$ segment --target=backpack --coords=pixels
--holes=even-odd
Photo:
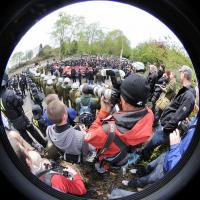
[[[92,113],[91,104],[91,99],[89,99],[88,105],[85,106],[83,105],[81,100],[83,99],[80,99],[80,111],[79,122],[85,125],[85,126],[89,126],[91,125],[95,118],[94,114]]]

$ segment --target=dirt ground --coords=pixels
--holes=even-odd
[[[121,180],[129,180],[134,178],[134,175],[129,172],[129,168],[124,176],[121,169],[111,169],[107,172],[103,174],[99,174],[94,168],[93,166],[85,164],[77,165],[78,164],[74,165],[78,168],[84,180],[86,188],[87,188],[87,194],[83,196],[86,198],[103,200],[108,199],[108,194],[110,194],[113,189],[116,188],[122,189],[133,192],[137,192],[137,190],[123,185]],[[66,161],[62,162],[62,165],[65,166],[65,162]]]

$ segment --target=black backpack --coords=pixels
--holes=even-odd
[[[87,105],[83,105],[82,103],[82,99],[80,99],[80,111],[79,122],[85,125],[86,126],[90,126],[95,119],[95,117],[93,113],[92,114],[91,103],[91,98],[90,98],[88,103]]]

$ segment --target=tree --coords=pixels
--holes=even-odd
[[[104,44],[106,49],[106,53],[109,54],[111,54],[119,57],[123,47],[123,55],[126,54],[126,57],[129,57],[131,53],[130,41],[127,38],[121,30],[115,30],[108,32],[105,39]]]
[[[22,52],[17,52],[15,53],[14,53],[11,59],[11,63],[14,65],[18,65],[19,66],[23,59],[24,55],[24,53]]]
[[[60,55],[61,57],[66,55],[66,54],[70,53],[70,45],[73,40],[77,40],[78,36],[79,38],[79,34],[84,28],[85,24],[84,17],[74,16],[67,15],[66,13],[59,13],[59,19],[55,22],[53,30],[51,34],[54,39],[58,42],[59,42],[60,50]]]
[[[25,52],[24,60],[26,61],[30,61],[33,57],[33,51],[31,50],[29,50]]]
[[[143,43],[141,43],[132,50],[132,54],[131,58],[135,61],[140,61],[144,63],[146,65],[149,63],[153,64],[154,63],[159,64],[163,63],[165,65],[167,69],[173,69],[173,70],[184,64],[185,65],[192,67],[192,65],[191,61],[189,57],[182,49],[177,47],[174,43],[171,43],[172,45],[168,45],[171,44],[168,42],[162,41],[150,40]]]

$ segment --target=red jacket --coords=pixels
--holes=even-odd
[[[108,115],[108,113],[103,110],[100,110],[95,121],[93,123],[89,129],[85,137],[85,141],[96,147],[97,149],[98,150],[103,148],[105,143],[107,139],[107,135],[104,131],[103,127],[102,126],[104,122],[109,121],[114,121],[116,126],[115,131],[114,131],[117,136],[119,136],[122,141],[129,146],[133,146],[144,143],[145,142],[149,139],[152,133],[152,128],[154,117],[153,113],[149,108],[138,111],[132,112],[122,112],[114,113],[112,117],[107,119],[105,119]],[[102,160],[104,158],[112,157],[116,155],[120,150],[118,146],[113,142],[112,142],[108,150],[104,152],[104,154],[99,157],[99,160]],[[139,118],[137,117],[139,113],[144,112],[146,111],[146,114],[145,114]]]
[[[84,184],[82,179],[80,175],[78,175],[78,174],[73,177],[73,180],[71,180],[64,176],[62,175],[56,174],[51,177],[51,187],[52,187],[57,190],[64,193],[68,193],[76,195],[83,195],[87,192]],[[40,180],[41,179],[43,181],[41,176]]]

